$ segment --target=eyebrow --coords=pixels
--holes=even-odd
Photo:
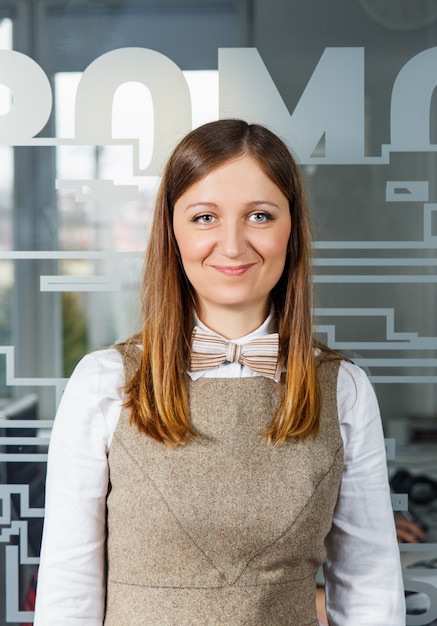
[[[250,208],[256,208],[260,206],[269,206],[277,209],[281,208],[277,204],[268,200],[260,200],[256,201],[248,202],[247,207]],[[193,209],[206,207],[204,208],[215,208],[218,206],[216,203],[207,201],[203,202],[202,201],[195,203],[190,204],[183,210],[186,211]]]
[[[190,204],[186,207],[185,207],[184,211],[187,211],[191,209],[199,208],[203,207],[208,208],[213,208],[217,207],[217,204],[212,202],[201,202],[203,201],[195,203]]]
[[[248,206],[255,208],[258,206],[265,205],[273,207],[278,209],[280,208],[279,205],[271,201],[267,200],[258,200],[260,201],[256,201],[250,202]]]

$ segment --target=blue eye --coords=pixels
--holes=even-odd
[[[257,223],[264,223],[273,219],[272,215],[268,213],[264,212],[257,212],[249,216],[249,219]]]
[[[199,215],[194,218],[193,219],[194,222],[207,225],[213,223],[214,219],[215,219],[214,216],[207,214],[203,215]]]

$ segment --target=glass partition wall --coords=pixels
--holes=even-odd
[[[437,579],[432,568],[437,551],[437,366],[436,289],[437,197],[436,180],[437,102],[435,97],[437,53],[437,11],[432,0],[401,1],[363,0],[308,1],[272,0],[14,0],[0,0],[0,499],[0,624],[31,624],[43,513],[45,462],[52,421],[67,378],[82,354],[128,336],[137,327],[139,276],[162,162],[172,145],[190,128],[219,117],[232,116],[267,124],[285,138],[298,157],[308,185],[314,224],[315,331],[332,347],[345,353],[369,373],[381,405],[395,512],[419,518],[427,529],[425,544],[400,544],[407,590],[417,592],[418,606],[407,617],[407,624],[428,625],[437,619]]]

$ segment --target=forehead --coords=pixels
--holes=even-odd
[[[185,189],[182,193],[180,197],[190,194],[190,195],[209,192],[221,195],[229,192],[245,194],[260,194],[279,193],[283,195],[279,187],[266,172],[261,164],[257,159],[250,155],[245,154],[227,160],[213,168]]]

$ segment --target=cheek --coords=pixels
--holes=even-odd
[[[174,229],[174,233],[176,242],[182,262],[184,259],[186,255],[186,253],[189,248],[187,237],[177,231],[177,229]]]
[[[173,223],[173,231],[176,242],[178,248],[182,263],[184,263],[190,249],[190,234],[188,229],[183,228],[175,216]]]
[[[264,242],[262,253],[265,259],[269,259],[273,262],[279,264],[284,264],[288,250],[289,234],[288,230],[284,229],[282,232],[278,232],[275,236],[268,241]]]
[[[175,229],[175,236],[179,251],[182,263],[184,267],[190,264],[201,262],[207,256],[210,249],[210,246],[204,238],[200,238],[186,232],[178,232]]]

